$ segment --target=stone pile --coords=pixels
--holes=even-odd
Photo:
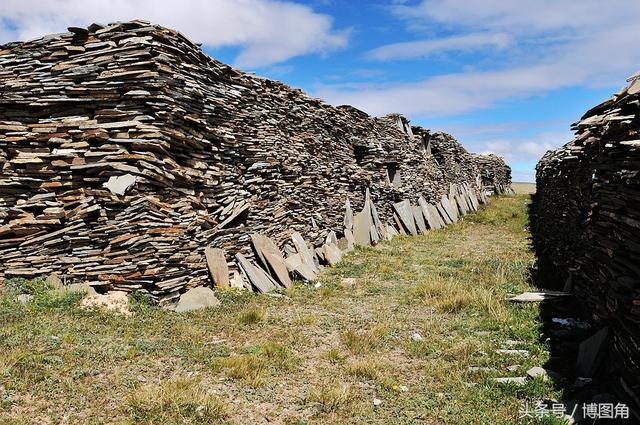
[[[532,227],[535,247],[539,257],[541,274],[547,278],[557,277],[560,285],[573,290],[583,310],[583,317],[600,336],[606,334],[607,342],[600,344],[606,352],[602,361],[601,376],[618,394],[635,407],[636,414],[640,414],[640,316],[640,245],[638,241],[640,236],[640,72],[630,79],[630,84],[605,102],[588,111],[574,127],[576,138],[557,150],[548,152],[537,165],[537,192],[534,204],[534,219]]]
[[[407,119],[396,114],[376,119],[350,106],[333,107],[281,83],[245,74],[210,58],[180,33],[140,21],[77,28],[32,41],[0,46],[0,278],[31,277],[55,273],[70,281],[85,282],[99,290],[145,290],[164,303],[176,298],[187,289],[211,283],[265,291],[288,286],[292,276],[312,280],[322,265],[335,263],[354,243],[371,244],[401,232],[417,233],[446,224],[485,201],[485,187],[480,176],[487,164],[479,164],[450,136],[410,126]]]
[[[497,156],[493,154],[475,154],[474,157],[481,171],[481,179],[486,191],[491,194],[503,194],[512,192],[511,185],[511,169]]]

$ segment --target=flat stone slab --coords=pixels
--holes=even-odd
[[[499,349],[495,351],[499,354],[512,355],[517,355],[525,357],[528,357],[530,353],[526,350],[510,349]]]
[[[541,302],[546,300],[555,299],[572,295],[571,293],[566,292],[545,290],[541,292],[525,292],[509,299],[509,301],[516,302]]]
[[[453,223],[449,215],[446,211],[444,205],[443,207],[442,202],[438,202],[435,206],[438,213],[445,226],[449,224]]]
[[[300,255],[303,263],[306,264],[315,272],[318,270],[316,266],[313,258],[314,256],[307,243],[304,239],[299,232],[295,232],[291,235],[291,239],[297,251]]]
[[[415,222],[417,229],[420,234],[422,234],[426,233],[427,229],[427,224],[426,224],[423,212],[422,207],[418,206],[412,206],[414,217]]]
[[[235,257],[250,283],[261,293],[266,293],[271,291],[276,288],[276,282],[263,270],[259,267],[253,264],[241,254],[239,252]]]
[[[506,384],[524,385],[527,381],[527,377],[500,377],[492,379],[496,382]]]
[[[270,238],[265,235],[255,233],[251,235],[252,244],[258,258],[262,264],[265,270],[271,272],[271,276],[275,278],[279,283],[285,287],[289,287],[291,284],[291,280],[287,271],[284,257],[274,242]]]
[[[347,199],[345,203],[344,227],[344,228],[349,230],[353,230],[354,218],[353,211],[351,207],[350,201]]]
[[[370,230],[373,223],[373,218],[372,220],[370,209],[366,209],[358,213],[354,218],[353,232],[354,240],[356,245],[367,246],[371,244],[371,234]]]
[[[448,216],[452,223],[453,222],[457,222],[458,220],[457,208],[454,209],[454,207],[452,204],[451,200],[445,195],[443,195],[441,199],[441,203],[445,212]]]
[[[215,286],[225,288],[230,286],[229,275],[229,270],[223,250],[218,248],[206,247],[205,250],[205,256],[209,272]]]
[[[210,288],[204,287],[197,287],[189,290],[181,296],[175,309],[176,313],[192,311],[214,306],[221,305],[220,301],[215,297],[215,293]]]
[[[118,195],[123,195],[131,188],[135,185],[136,181],[136,176],[130,174],[126,174],[119,176],[111,176],[107,182],[102,185],[112,193]]]
[[[413,209],[409,201],[404,199],[403,201],[399,202],[393,204],[393,207],[402,224],[409,233],[413,235],[419,235],[416,227]]]

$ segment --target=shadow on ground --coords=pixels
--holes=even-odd
[[[549,345],[550,358],[544,366],[555,388],[562,391],[563,399],[558,401],[564,404],[567,414],[574,418],[575,423],[586,424],[624,424],[639,423],[632,417],[626,420],[605,419],[585,417],[585,410],[592,409],[595,402],[596,409],[609,409],[601,406],[616,405],[622,401],[608,391],[608,381],[612,378],[605,373],[607,359],[603,358],[597,372],[592,377],[582,377],[577,366],[580,344],[598,331],[587,322],[589,312],[585,312],[579,300],[572,296],[543,301],[539,306],[539,316],[542,323],[540,341]],[[570,290],[571,283],[563,272],[557,269],[550,261],[539,257],[540,247],[536,246],[535,237],[531,237],[531,246],[536,254],[537,262],[530,270],[531,285],[540,289],[548,289],[556,291]],[[532,194],[529,206],[530,227],[532,235],[535,231],[535,194]]]

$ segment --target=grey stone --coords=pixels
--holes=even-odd
[[[17,296],[17,300],[21,303],[24,303],[22,304],[29,302],[32,298],[33,300],[33,295],[29,294],[20,294]]]
[[[136,176],[129,174],[118,176],[111,176],[107,182],[102,185],[112,193],[116,195],[124,195],[129,189],[135,185],[136,181]]]
[[[547,372],[544,368],[536,366],[531,368],[527,371],[527,375],[531,378],[542,377],[543,380],[546,381],[550,378]]]
[[[220,305],[220,301],[215,296],[214,292],[209,287],[195,287],[182,294],[174,311],[179,313],[202,309],[208,307]]]
[[[525,385],[528,378],[524,377],[497,377],[499,378],[494,378],[494,381],[499,383],[508,384],[512,384],[520,386],[521,385]]]
[[[205,249],[205,256],[208,269],[215,286],[223,288],[230,286],[229,275],[229,271],[223,249],[207,247]]]
[[[353,211],[351,207],[350,201],[347,199],[345,203],[344,228],[350,230],[350,232],[353,228],[354,220]]]
[[[317,271],[317,268],[313,258],[313,254],[304,238],[298,232],[294,232],[291,236],[291,239],[298,253],[300,254],[302,262],[307,265],[315,272]]]
[[[427,229],[427,227],[424,216],[423,212],[422,207],[418,206],[413,206],[412,208],[414,216],[416,227],[419,233],[422,234],[426,233]]]
[[[332,244],[326,244],[321,248],[323,248],[325,260],[329,265],[333,266],[337,264],[340,260],[342,255],[340,251],[336,245]]]
[[[249,281],[259,292],[264,293],[270,292],[276,288],[277,284],[265,271],[256,265],[253,264],[241,254],[239,252],[235,257],[242,270]]]
[[[367,246],[371,244],[371,232],[370,230],[373,224],[370,209],[366,209],[358,213],[354,218],[354,226],[353,226],[355,245]]]
[[[585,340],[579,345],[576,369],[577,374],[582,377],[592,378],[599,368],[606,354],[608,335],[609,337],[609,331],[607,327],[604,327],[590,337]]]
[[[64,286],[63,282],[59,277],[57,273],[51,273],[46,279],[45,283],[49,286],[54,289],[59,289],[63,287]]]
[[[97,293],[93,287],[85,283],[74,283],[63,287],[62,290],[66,291],[81,292],[87,293],[89,295],[96,295]]]
[[[281,252],[272,240],[266,236],[261,234],[252,234],[251,239],[254,249],[258,258],[261,262],[265,270],[269,271],[272,277],[273,277],[283,286],[288,288],[291,284],[291,280],[287,271],[284,258]]]
[[[418,234],[415,222],[414,214],[412,206],[408,200],[404,200],[393,204],[393,207],[401,223],[410,234],[414,235]]]

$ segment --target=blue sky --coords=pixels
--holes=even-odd
[[[179,30],[202,45],[211,56],[245,70],[286,82],[333,104],[349,103],[376,116],[399,111],[416,124],[454,134],[470,151],[503,154],[512,167],[515,181],[533,181],[535,163],[545,151],[571,140],[570,124],[624,85],[625,79],[640,68],[640,2],[627,0],[489,0],[353,1],[331,0],[290,1],[258,0],[61,0],[54,2],[42,0],[4,0],[0,16],[0,42],[35,38],[47,33],[64,31],[67,26],[141,18]]]

